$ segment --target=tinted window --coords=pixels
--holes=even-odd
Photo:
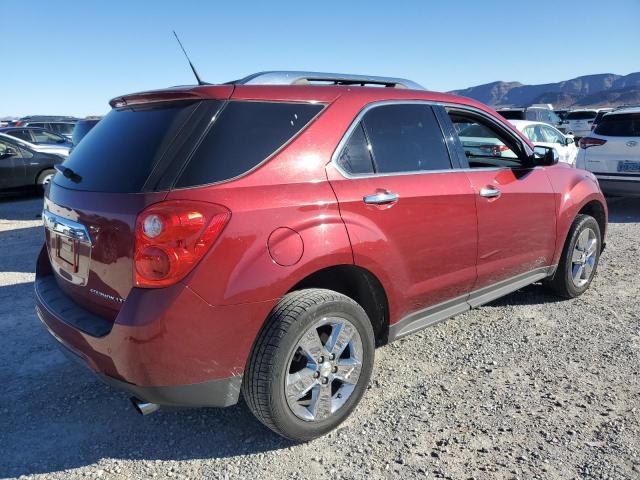
[[[98,120],[83,120],[85,121],[80,121],[76,123],[73,130],[72,137],[72,142],[74,146],[78,144],[84,137],[98,122]]]
[[[65,138],[57,134],[43,130],[32,130],[33,137],[34,143],[39,144],[58,144],[65,143]]]
[[[594,133],[605,136],[611,136],[634,137],[640,136],[640,113],[635,113],[633,114],[612,114],[604,116],[602,120],[595,129]]]
[[[310,120],[322,110],[323,106],[318,104],[238,101],[228,103],[212,126],[176,184],[179,187],[202,185],[231,179],[247,172],[261,163],[282,147],[307,125]]]
[[[441,129],[430,106],[416,104],[400,104],[375,107],[362,118],[371,146],[376,173],[392,173],[447,169],[451,168],[450,160]]]
[[[500,110],[497,112],[505,118],[511,120],[521,120],[525,119],[524,112],[525,111],[519,110]]]
[[[10,130],[5,132],[3,132],[7,134],[26,141],[31,142],[32,140],[30,135],[28,131],[24,130]]]
[[[140,192],[154,167],[167,151],[169,146],[199,103],[172,103],[158,106],[132,107],[112,110],[74,150],[65,162],[65,166],[72,169],[80,178],[79,182],[74,182],[61,175],[56,175],[55,182],[67,188],[83,190],[117,192]]]
[[[64,135],[71,135],[74,127],[74,123],[51,123],[51,130],[57,133]]]
[[[566,118],[568,120],[591,120],[595,118],[598,112],[594,111],[578,111],[574,112],[569,112]]]
[[[374,172],[369,145],[366,138],[362,125],[359,123],[352,133],[348,141],[345,145],[336,163],[345,171],[352,174],[365,174]]]

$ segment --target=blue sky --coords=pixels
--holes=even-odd
[[[580,1],[417,1],[262,2],[163,1],[0,0],[0,51],[5,62],[0,73],[0,116],[35,114],[105,114],[108,100],[119,94],[193,82],[192,75],[170,31],[175,28],[204,80],[221,83],[257,71],[273,69],[329,71],[408,77],[434,90],[448,90],[501,80],[528,83],[547,83],[594,73],[626,74],[640,70],[640,26],[640,0]]]

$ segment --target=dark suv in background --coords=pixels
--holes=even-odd
[[[60,116],[47,116],[36,115],[23,117],[20,120],[13,122],[11,126],[28,126],[41,128],[58,134],[63,136],[69,140],[71,140],[72,133],[76,122],[78,119],[74,117]]]
[[[258,420],[288,439],[309,440],[332,430],[352,412],[366,390],[373,367],[375,348],[540,280],[557,294],[568,299],[585,293],[596,271],[607,224],[607,206],[593,174],[558,164],[552,148],[535,149],[523,135],[488,107],[467,98],[427,91],[407,79],[301,72],[264,72],[225,84],[175,88],[127,95],[111,100],[111,109],[60,168],[46,194],[44,205],[45,242],[36,263],[36,312],[63,349],[89,367],[106,382],[132,394],[135,406],[144,414],[160,406],[227,406],[237,402],[241,393]]]

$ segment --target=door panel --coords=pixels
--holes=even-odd
[[[0,141],[0,188],[17,188],[25,185],[26,175],[24,161],[20,154],[20,149],[16,146],[7,142]],[[15,155],[7,156],[6,152],[9,148],[15,150]]]
[[[395,322],[410,313],[468,293],[476,280],[475,266],[477,243],[475,200],[468,177],[462,172],[431,173],[353,178],[347,179],[330,163],[327,167],[328,177],[336,194],[353,249],[355,264],[369,270],[381,280],[389,297],[391,321]],[[392,193],[398,196],[397,202],[382,205],[366,204],[362,198],[377,193]]]
[[[478,238],[477,281],[473,289],[476,290],[529,271],[551,264],[555,248],[556,219],[555,208],[555,201],[550,182],[544,169],[539,167],[528,169],[471,170],[466,172],[475,193],[478,219]],[[481,197],[481,189],[497,189],[499,197]]]

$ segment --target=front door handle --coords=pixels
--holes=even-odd
[[[500,197],[501,193],[502,192],[498,189],[494,187],[488,186],[489,187],[484,187],[480,190],[479,194],[481,197],[488,198],[496,198]]]
[[[399,197],[398,194],[387,191],[383,192],[379,192],[375,194],[364,196],[363,200],[365,204],[383,205],[393,203],[397,201]]]

